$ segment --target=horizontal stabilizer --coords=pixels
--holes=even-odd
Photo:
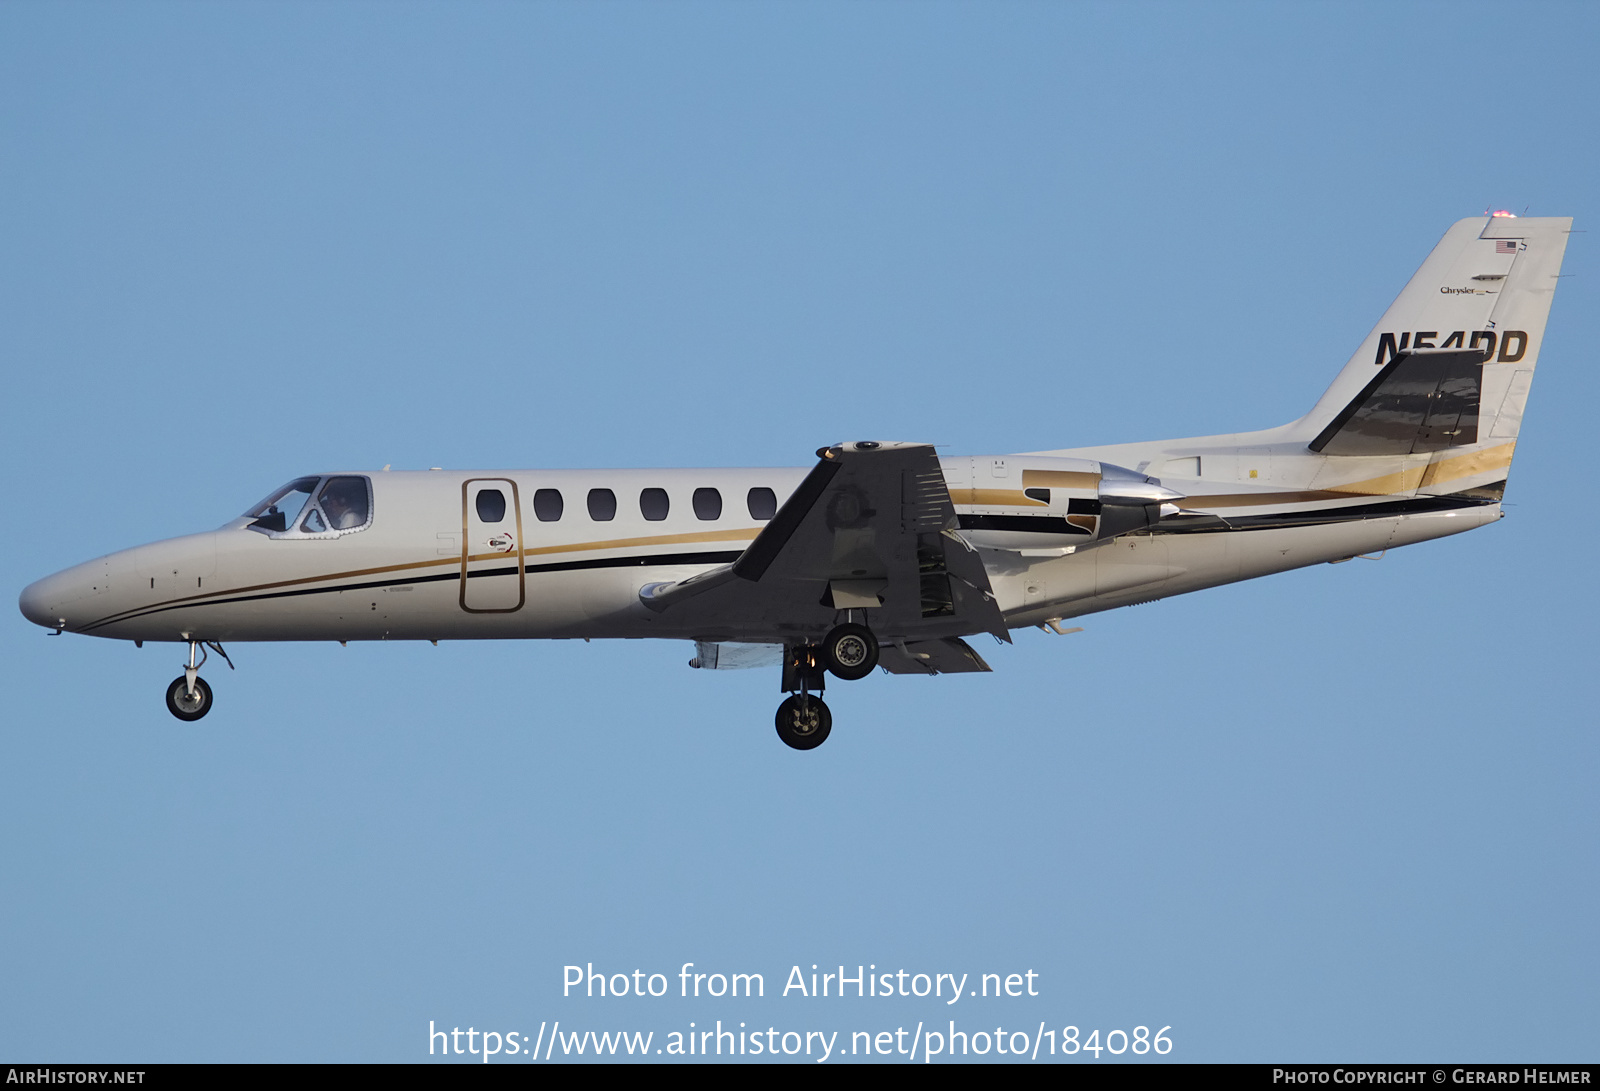
[[[1368,384],[1308,446],[1313,451],[1328,455],[1378,456],[1427,453],[1477,443],[1483,368],[1487,355],[1480,349],[1402,352],[1389,361]]]

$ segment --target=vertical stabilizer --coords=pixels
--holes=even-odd
[[[1460,221],[1450,229],[1311,412],[1291,429],[1308,447],[1338,463],[1357,456],[1403,461],[1414,488],[1429,494],[1492,487],[1503,482],[1514,450],[1571,224],[1570,218],[1521,218],[1496,215]]]

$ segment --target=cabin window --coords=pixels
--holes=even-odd
[[[498,489],[483,489],[477,493],[475,505],[479,520],[485,523],[498,523],[504,519],[507,507],[505,497],[502,491]]]
[[[670,504],[667,492],[660,488],[646,488],[640,492],[640,512],[647,521],[661,521],[666,519],[670,508]]]
[[[766,521],[773,518],[777,509],[777,502],[775,494],[771,488],[761,487],[756,487],[749,490],[747,496],[747,507],[751,518],[760,521]]]
[[[587,497],[587,504],[589,515],[593,521],[610,521],[615,518],[617,507],[617,501],[613,490],[596,488],[589,490]]]
[[[536,517],[541,521],[551,522],[559,520],[563,514],[564,504],[561,492],[555,489],[538,489],[534,495],[534,509]]]
[[[703,521],[712,521],[720,518],[722,510],[722,499],[720,493],[716,488],[703,487],[695,489],[692,498],[692,506],[697,518]]]

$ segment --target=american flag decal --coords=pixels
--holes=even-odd
[[[1496,244],[1496,254],[1515,254],[1518,250],[1518,242],[1515,240],[1499,240]]]

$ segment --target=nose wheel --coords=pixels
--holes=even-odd
[[[208,648],[214,648],[233,669],[231,660],[219,642],[189,641],[189,657],[183,673],[169,685],[166,695],[167,709],[178,719],[190,722],[202,719],[209,711],[213,702],[212,691],[208,684],[198,676],[198,670],[209,658]],[[197,664],[196,659],[197,651],[202,655]]]
[[[186,676],[179,676],[169,686],[166,696],[167,707],[174,716],[183,721],[196,721],[205,716],[212,706],[213,697],[211,689],[204,679],[195,676],[191,690],[189,680]]]

